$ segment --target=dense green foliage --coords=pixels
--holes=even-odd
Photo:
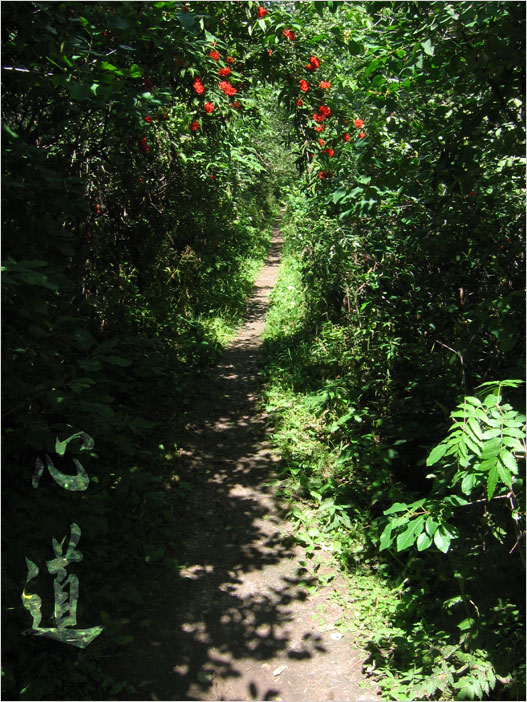
[[[150,596],[175,563],[162,533],[185,496],[185,485],[166,491],[174,450],[174,425],[181,426],[196,375],[213,359],[238,322],[257,267],[264,257],[275,204],[288,192],[287,257],[269,321],[263,379],[286,469],[281,481],[309,553],[329,542],[343,569],[355,574],[357,607],[371,608],[373,592],[381,604],[367,626],[376,673],[389,699],[522,697],[523,664],[524,419],[521,392],[525,358],[524,295],[524,5],[518,2],[284,3],[228,2],[77,3],[3,2],[2,7],[3,75],[3,415],[5,691],[18,699],[69,699],[85,685],[85,699],[128,698],[132,688],[111,676],[112,650],[131,641],[121,631],[120,619]],[[73,521],[83,528],[79,622],[83,626],[105,625],[105,635],[82,654],[38,638],[20,637],[30,618],[19,599],[27,573],[25,557],[43,563]],[[46,473],[37,490],[30,487],[33,467],[48,454],[65,473],[74,456],[91,476],[87,492],[61,491]],[[74,441],[57,457],[57,444],[83,431],[96,441],[89,450]],[[44,579],[34,589],[49,603]]]

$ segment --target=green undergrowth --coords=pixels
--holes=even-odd
[[[367,345],[360,341],[367,332],[336,323],[315,313],[309,303],[309,291],[303,277],[304,263],[297,245],[294,217],[287,213],[281,226],[286,242],[278,283],[273,291],[264,342],[261,374],[264,406],[272,422],[274,443],[281,452],[283,468],[275,482],[279,494],[289,502],[289,514],[315,573],[321,551],[330,552],[335,570],[345,576],[349,589],[348,596],[338,598],[347,613],[338,624],[340,631],[347,631],[369,654],[363,670],[375,680],[386,700],[522,699],[524,685],[522,584],[516,556],[503,556],[499,532],[494,540],[482,535],[483,549],[470,544],[471,534],[463,535],[463,518],[455,522],[462,535],[449,552],[383,550],[379,539],[387,521],[384,513],[393,505],[421,497],[417,486],[409,487],[394,475],[393,466],[405,447],[385,440],[382,421],[356,369],[368,369]],[[327,574],[318,579],[321,586],[332,579]],[[419,470],[424,471],[424,448]],[[495,569],[497,558],[503,565]]]
[[[4,470],[10,481],[5,487],[2,515],[3,549],[3,661],[2,684],[5,699],[141,699],[141,684],[122,662],[139,633],[132,627],[138,612],[162,603],[168,586],[179,574],[179,543],[173,535],[174,521],[193,486],[178,475],[178,444],[200,376],[211,366],[242,321],[247,299],[265,257],[278,207],[272,203],[267,214],[254,222],[242,215],[237,222],[226,223],[237,246],[225,252],[226,266],[208,266],[202,257],[186,311],[164,314],[162,297],[155,308],[149,305],[148,290],[136,298],[133,313],[138,317],[108,339],[100,338],[95,328],[81,330],[61,347],[64,377],[39,388],[27,415],[20,413],[5,418]],[[40,575],[27,586],[27,592],[42,598],[42,626],[53,626],[53,581],[44,564],[53,556],[52,538],[69,540],[69,524],[77,523],[82,531],[79,548],[84,560],[69,567],[80,581],[77,617],[79,627],[104,626],[103,633],[83,650],[41,637],[21,634],[31,628],[31,617],[20,601],[27,573],[26,556],[40,567]],[[36,490],[30,485],[37,455],[45,462],[48,454],[58,470],[68,474],[74,470],[72,460],[78,460],[90,478],[86,492],[61,491],[46,470]],[[95,440],[89,451],[72,440],[63,456],[56,455],[55,437],[63,439],[83,430]],[[41,343],[39,364],[50,361],[52,345],[63,339],[59,328],[50,344]]]

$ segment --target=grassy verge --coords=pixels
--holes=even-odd
[[[294,245],[295,223],[286,219],[282,227],[285,238],[284,256],[267,321],[261,374],[265,408],[273,420],[273,441],[282,454],[283,471],[276,483],[282,496],[289,500],[291,520],[297,524],[297,536],[315,565],[321,549],[333,555],[335,567],[346,577],[350,593],[342,599],[347,615],[338,626],[352,633],[369,655],[365,670],[375,678],[386,700],[522,699],[523,690],[522,613],[514,587],[506,591],[502,574],[486,570],[488,581],[474,581],[474,564],[450,554],[446,557],[428,552],[378,552],[384,510],[400,499],[408,500],[409,490],[396,482],[389,467],[395,450],[383,444],[374,413],[361,395],[361,384],[353,369],[361,364],[352,329],[315,317],[309,308],[302,275],[302,260]],[[470,582],[474,601],[464,591],[464,582]],[[517,570],[509,558],[510,578]]]

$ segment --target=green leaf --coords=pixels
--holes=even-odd
[[[438,462],[445,454],[448,447],[445,443],[441,443],[435,447],[430,453],[426,461],[426,466],[431,466]]]
[[[421,515],[410,522],[406,530],[397,536],[397,551],[401,551],[413,545],[417,535],[424,527],[425,515]]]
[[[451,536],[444,527],[440,527],[434,534],[434,543],[439,550],[444,553],[447,553],[449,549],[451,541]]]
[[[393,542],[392,531],[392,523],[388,523],[384,529],[380,537],[380,546],[379,550],[381,551],[391,546]]]
[[[428,548],[432,543],[432,539],[429,535],[424,532],[422,532],[419,536],[417,540],[417,550],[422,551]]]
[[[498,466],[496,462],[493,467],[490,469],[487,481],[487,496],[488,500],[491,500],[494,494],[495,490],[498,480]]]
[[[434,55],[434,47],[430,39],[425,40],[427,41],[421,42],[421,45],[427,55],[431,56]]]
[[[389,508],[383,512],[384,515],[388,515],[393,514],[404,511],[408,509],[408,505],[409,504],[396,502]]]
[[[426,530],[428,534],[432,537],[433,537],[439,526],[439,525],[432,516],[429,516],[426,520]]]
[[[477,482],[477,476],[472,473],[467,473],[463,479],[461,484],[461,488],[462,492],[466,495],[470,495],[475,486]]]
[[[460,630],[465,631],[470,629],[474,627],[475,621],[473,618],[465,618],[465,619],[458,623],[457,626]]]
[[[511,452],[505,449],[502,449],[499,454],[499,459],[508,470],[512,473],[516,474],[518,471],[517,461]]]
[[[128,70],[128,73],[131,78],[138,78],[142,76],[143,72],[141,68],[137,65],[136,64],[132,64]]]

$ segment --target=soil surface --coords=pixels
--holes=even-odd
[[[303,549],[295,542],[292,526],[285,517],[285,508],[271,486],[279,460],[266,437],[268,420],[258,406],[257,360],[269,297],[278,275],[281,241],[278,222],[274,228],[268,260],[257,280],[244,323],[236,339],[228,346],[218,365],[202,378],[181,443],[178,472],[192,484],[192,490],[183,502],[185,513],[177,516],[177,556],[185,566],[170,585],[170,591],[162,611],[145,615],[141,656],[134,663],[145,682],[143,700],[319,700],[352,701],[381,699],[361,671],[365,654],[354,647],[351,634],[341,634],[334,625],[343,612],[330,595],[345,585],[337,579],[309,595],[307,589],[314,581],[299,562],[307,559]]]

